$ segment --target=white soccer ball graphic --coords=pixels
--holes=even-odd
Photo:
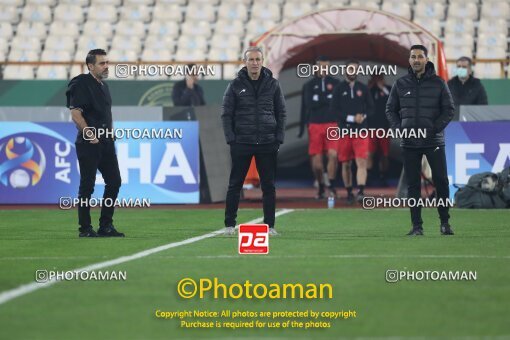
[[[10,174],[9,181],[11,186],[16,189],[20,188],[22,189],[28,187],[30,183],[30,176],[27,171],[26,171],[22,169],[17,169]]]

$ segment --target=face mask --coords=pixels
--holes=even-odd
[[[465,68],[457,68],[456,71],[456,75],[460,78],[466,78],[468,75],[468,70]]]

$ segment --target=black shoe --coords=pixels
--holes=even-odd
[[[355,198],[353,194],[351,193],[352,194],[348,194],[347,199],[347,205],[353,205],[355,201]]]
[[[119,232],[113,227],[115,226],[109,226],[107,227],[100,227],[98,230],[97,234],[101,237],[123,237],[125,236],[124,233]]]
[[[440,231],[441,235],[454,235],[454,233],[451,227],[448,223],[442,223],[440,226]]]
[[[326,198],[325,197],[325,188],[323,184],[319,184],[319,187],[318,192],[316,196],[317,201],[318,200]]]
[[[363,200],[365,197],[364,193],[358,192],[356,199],[358,203],[361,203],[359,204],[363,203]]]
[[[407,235],[412,236],[423,236],[423,228],[420,226],[413,226],[413,227]]]
[[[84,228],[82,227],[79,228],[79,237],[98,237],[98,235],[94,230],[92,226]]]

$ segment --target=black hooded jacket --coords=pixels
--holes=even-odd
[[[424,73],[419,80],[410,66],[407,75],[398,79],[392,87],[386,107],[386,115],[392,129],[426,129],[427,133],[427,138],[412,138],[402,139],[401,143],[401,147],[418,148],[444,146],[444,130],[454,116],[454,105],[452,96],[447,85],[443,79],[436,75],[433,63],[427,62]]]
[[[272,76],[272,72],[268,69],[262,66],[260,83],[256,92],[250,80],[246,66],[238,72],[238,76],[228,85],[223,98],[223,111],[221,116],[225,135],[227,143],[254,144],[268,144],[277,142],[281,144],[284,142],[284,132],[286,116],[285,101],[278,81]]]

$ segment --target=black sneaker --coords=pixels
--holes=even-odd
[[[317,201],[318,200],[326,198],[325,197],[325,188],[323,184],[319,184],[319,187],[318,192],[316,196]]]
[[[123,237],[125,236],[124,233],[119,232],[113,227],[115,226],[110,226],[106,227],[99,227],[97,234],[101,237]]]
[[[348,194],[347,199],[347,205],[353,205],[355,201],[355,198],[353,194],[351,193],[352,194]]]
[[[454,233],[451,227],[448,223],[442,223],[440,226],[440,231],[441,235],[454,235]]]
[[[359,192],[356,197],[357,202],[361,204],[363,203],[363,200],[365,197],[364,193],[361,193]]]
[[[79,228],[79,237],[98,237],[98,235],[94,230],[92,226],[84,228],[82,227]]]
[[[423,230],[422,226],[413,226],[413,228],[407,234],[407,235],[412,236],[423,236]]]

